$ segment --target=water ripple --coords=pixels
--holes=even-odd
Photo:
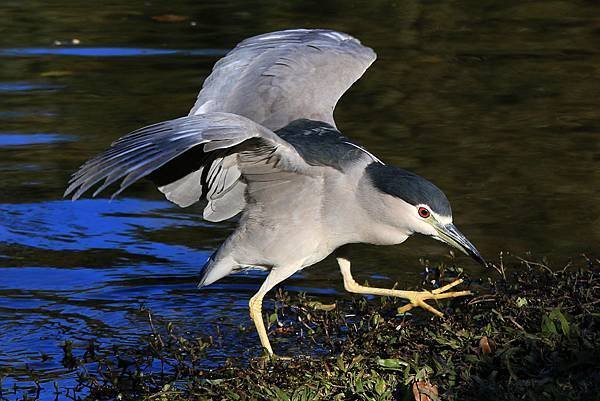
[[[33,133],[29,134],[9,133],[0,132],[0,147],[6,147],[30,145],[47,144],[64,142],[68,142],[76,140],[76,136],[54,133]]]
[[[176,215],[173,219],[167,214],[147,215],[155,211],[171,208],[166,201],[145,201],[137,199],[124,199],[111,202],[103,199],[96,200],[55,201],[25,204],[0,204],[0,243],[52,250],[86,251],[92,249],[118,249],[124,253],[150,255],[161,259],[180,262],[184,264],[191,259],[197,259],[196,251],[183,246],[154,242],[136,240],[136,233],[141,229],[152,231],[172,226],[193,226],[202,224],[195,221],[181,219]]]
[[[229,51],[224,49],[170,49],[148,48],[107,47],[106,47],[38,47],[34,48],[10,48],[0,49],[0,57],[29,56],[65,56],[88,57],[128,57],[151,56],[184,56],[207,57],[219,57],[224,55]]]
[[[17,81],[15,82],[0,82],[0,93],[22,92],[43,91],[52,91],[59,90],[65,87],[62,85],[56,85],[40,83],[35,83],[24,81]]]

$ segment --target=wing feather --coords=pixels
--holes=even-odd
[[[95,186],[94,196],[120,181],[113,197],[145,176],[153,180],[169,200],[183,207],[202,200],[207,202],[204,212],[206,220],[218,221],[231,217],[243,210],[247,197],[253,193],[268,197],[274,188],[291,192],[290,183],[302,175],[314,174],[314,162],[327,157],[327,151],[315,158],[315,149],[308,151],[312,156],[310,163],[295,148],[299,143],[291,144],[273,132],[299,119],[310,119],[334,125],[333,111],[339,98],[365,71],[376,58],[374,52],[349,35],[329,30],[296,29],[265,34],[245,40],[216,64],[211,74],[206,80],[195,104],[188,116],[143,127],[113,142],[109,149],[83,164],[70,180],[65,195],[76,199]]]
[[[244,40],[215,65],[212,73],[205,81],[190,115],[216,111],[234,113],[244,116],[272,130],[276,130],[297,119],[304,118],[326,122],[334,126],[333,111],[338,100],[353,83],[359,79],[376,58],[376,54],[353,37],[344,33],[320,29],[295,29],[260,35]]]
[[[270,180],[277,180],[279,172],[283,169],[295,174],[308,172],[311,168],[291,145],[269,130],[244,117],[226,113],[210,113],[196,116],[189,116],[144,127],[115,141],[109,149],[88,161],[73,175],[65,195],[76,199],[96,185],[100,184],[93,194],[95,196],[108,187],[120,180],[120,185],[112,196],[116,196],[128,187],[142,178],[148,176],[157,182],[160,190],[171,201],[184,207],[203,199],[208,202],[204,213],[206,219],[212,221],[231,217],[241,211],[245,204],[244,193],[247,181],[256,175],[263,175]],[[250,168],[249,176],[242,179],[246,166]],[[274,169],[274,160],[278,161],[278,168]],[[184,158],[183,163],[178,163],[180,158]]]

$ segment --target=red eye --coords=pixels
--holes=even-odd
[[[430,214],[429,210],[424,207],[419,207],[418,209],[418,213],[420,217],[425,218],[429,218]]]

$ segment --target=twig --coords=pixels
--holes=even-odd
[[[524,263],[528,265],[541,267],[542,268],[552,275],[553,275],[556,273],[553,271],[547,266],[541,263],[530,261],[529,261],[518,256],[515,256],[517,259]]]
[[[526,331],[523,326],[522,326],[517,322],[516,321],[512,316],[508,316],[507,319],[516,326],[519,330]]]

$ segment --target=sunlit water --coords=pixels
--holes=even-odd
[[[17,381],[28,363],[48,383],[72,384],[73,375],[62,368],[60,343],[72,339],[80,349],[93,337],[101,344],[135,344],[148,329],[148,309],[162,322],[172,321],[189,332],[208,335],[228,327],[223,346],[209,355],[208,362],[259,353],[254,332],[239,332],[239,326],[251,327],[245,305],[262,280],[261,272],[231,277],[203,290],[195,288],[200,266],[232,229],[235,223],[206,224],[198,208],[180,209],[168,204],[148,182],[134,186],[119,200],[94,199],[75,202],[61,199],[68,177],[81,163],[106,147],[113,139],[143,125],[186,114],[213,63],[235,43],[252,34],[292,27],[329,27],[352,33],[377,51],[380,58],[339,104],[336,119],[341,130],[385,161],[420,173],[443,188],[453,203],[455,222],[492,261],[501,250],[545,256],[558,266],[579,253],[597,253],[600,236],[600,131],[599,8],[591,3],[543,2],[467,2],[462,5],[440,2],[371,2],[367,5],[323,1],[296,5],[169,1],[169,6],[108,3],[81,4],[7,1],[0,5],[3,22],[0,38],[0,287],[0,373],[16,370],[3,380],[5,389]],[[403,246],[380,248],[359,245],[352,252],[357,277],[384,285],[420,285],[420,257],[444,262],[448,248],[429,239],[413,238]],[[327,260],[287,280],[283,288],[331,298],[345,296],[334,262]],[[472,275],[486,274],[465,257],[458,258]],[[187,18],[176,22],[161,22],[152,17],[173,13]],[[77,38],[81,45],[63,45]],[[54,399],[49,391],[42,398]]]

